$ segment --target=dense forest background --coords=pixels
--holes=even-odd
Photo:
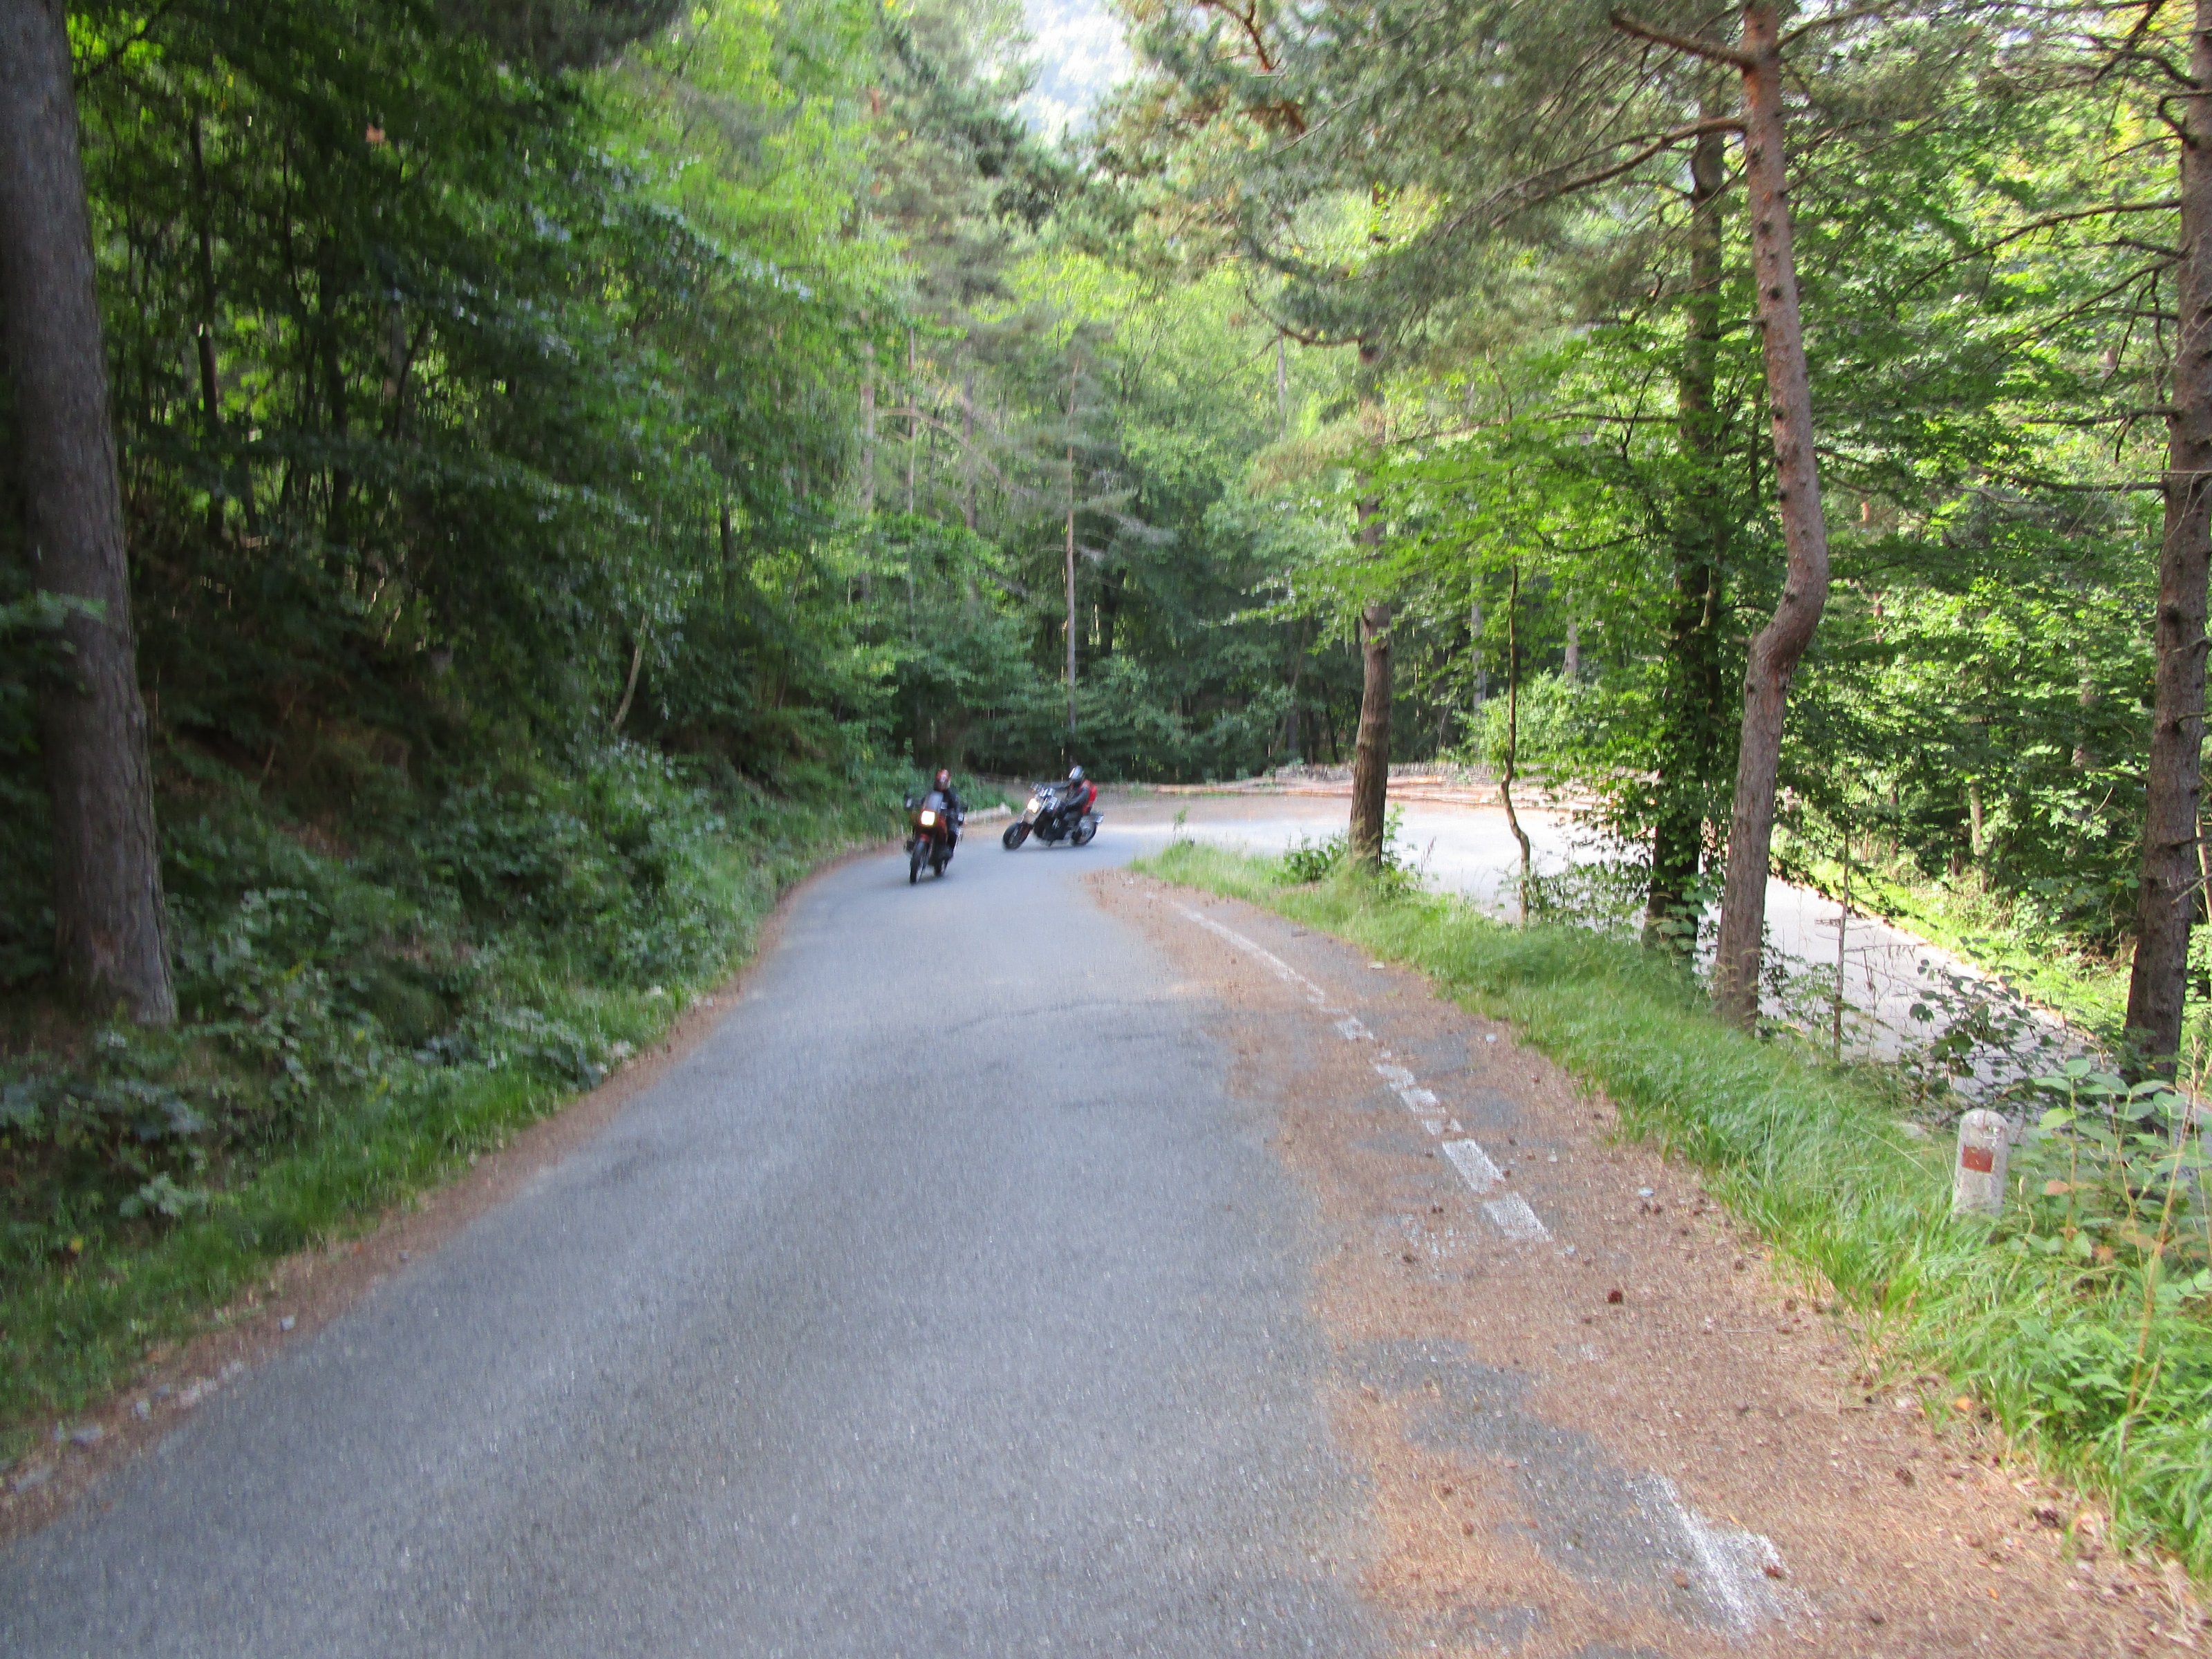
[[[1099,257],[1077,167],[1020,125],[1018,8],[719,5],[661,24],[611,58],[594,11],[488,8],[509,34],[429,5],[78,9],[81,100],[121,445],[143,681],[165,791],[183,803],[242,788],[285,819],[327,829],[533,763],[568,775],[623,739],[705,776],[795,793],[854,787],[909,761],[1015,774],[1085,760],[1117,776],[1249,773],[1299,742],[1329,754],[1352,718],[1340,665],[1292,677],[1291,630],[1260,615],[1277,563],[1257,526],[1228,509],[1249,456],[1325,395],[1328,374],[1301,362],[1293,389],[1278,386],[1271,328],[1227,272],[1174,295]],[[41,974],[51,925],[30,696],[40,617],[12,548],[0,744],[9,757],[0,976]],[[1075,736],[1063,684],[1075,619]]]
[[[1435,9],[1130,0],[1140,68],[1080,132],[1043,137],[1018,112],[1032,71],[1012,0],[361,0],[261,4],[67,7],[179,1026],[102,1029],[61,994],[40,701],[71,674],[68,606],[36,586],[17,475],[0,506],[0,950],[11,1263],[64,1261],[101,1228],[200,1214],[232,1176],[359,1104],[513,1062],[570,1082],[599,1074],[637,1000],[712,976],[769,878],[842,836],[881,832],[917,769],[1193,781],[1350,761],[1381,637],[1390,756],[1544,778],[1587,802],[1623,921],[1681,947],[1723,881],[1747,664],[1792,557],[1772,418],[1732,39],[1776,8],[1479,3]],[[2183,141],[2203,118],[2185,7],[1930,3],[1784,9],[1790,210],[1831,568],[1820,626],[1787,682],[1777,853],[1789,872],[1858,889],[2070,983],[2090,1024],[2114,1031],[2150,854],[2203,865],[2191,836],[2145,840],[2157,779],[2193,815],[2202,704],[2203,515],[2163,452],[2205,377],[2181,343],[2191,288]],[[2196,643],[2159,644],[2160,538],[2195,560]],[[2179,900],[2194,1050],[2211,987],[2195,878]],[[2197,713],[2152,719],[2160,661],[2197,663]]]
[[[82,624],[116,617],[40,588],[20,469],[0,506],[0,1150],[8,1285],[9,1419],[96,1378],[266,1255],[394,1195],[614,1064],[728,969],[781,885],[838,845],[887,834],[921,769],[1194,779],[1347,752],[1359,696],[1356,660],[1286,575],[1349,507],[1277,502],[1248,483],[1255,453],[1324,425],[1346,377],[1334,357],[1291,352],[1234,265],[1176,274],[1121,258],[1138,210],[1072,146],[1041,139],[1015,111],[1029,80],[1019,8],[1006,0],[742,0],[686,8],[646,0],[371,0],[261,6],[67,7],[157,837],[169,1024],[158,996],[87,1006],[57,943],[57,822],[40,717],[77,684]],[[161,1242],[190,1288],[109,1262]],[[12,396],[0,409],[11,452],[32,453]]]
[[[1475,181],[1538,179],[1554,159],[1508,118],[1588,135],[1603,20],[1478,7],[1425,40],[1478,53],[1486,28],[1554,78],[1414,105],[1401,63],[1291,12],[1135,7],[1147,68],[1079,139],[1047,143],[1014,111],[1029,75],[1012,4],[467,5],[75,8],[80,100],[125,478],[141,667],[173,838],[204,796],[245,794],[296,827],[380,817],[517,767],[577,776],[627,743],[700,779],[803,795],[914,765],[1193,781],[1352,757],[1359,606],[1384,592],[1397,606],[1393,757],[1495,763],[1507,679],[1526,692],[1521,762],[1598,792],[1623,845],[1705,875],[1729,790],[1742,654],[1783,569],[1741,212],[1726,160],[1707,204],[1678,145],[1588,190],[1526,189],[1534,205],[1484,224],[1445,210]],[[2123,951],[2131,923],[2147,757],[2160,420],[2171,358],[2171,166],[2153,88],[2090,61],[2081,29],[2143,8],[2077,8],[2008,37],[2015,7],[1906,6],[1808,38],[1794,205],[1835,563],[1834,598],[1794,691],[1784,806],[1808,858],[1856,834],[1925,878],[1976,886],[2082,950]],[[0,557],[9,650],[0,671],[0,980],[33,981],[52,965],[32,687],[53,665],[24,559]],[[1293,87],[1371,135],[1280,144]],[[1710,416],[1684,426],[1685,365],[1701,374]]]

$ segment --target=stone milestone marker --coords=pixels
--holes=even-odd
[[[1991,1215],[2001,1212],[2004,1202],[2009,1148],[2009,1124],[2004,1116],[1994,1111],[1978,1109],[1966,1112],[1960,1121],[1954,1175],[1953,1213],[1973,1212]]]

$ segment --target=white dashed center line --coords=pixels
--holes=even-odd
[[[1750,1633],[1765,1619],[1786,1620],[1796,1599],[1775,1582],[1784,1564],[1771,1539],[1736,1527],[1717,1525],[1692,1510],[1683,1500],[1672,1481],[1660,1475],[1638,1481],[1638,1495],[1649,1507],[1673,1516],[1698,1564],[1705,1586],[1726,1620],[1739,1635]]]
[[[1304,990],[1310,1000],[1317,1005],[1327,1005],[1328,994],[1319,985],[1307,978],[1256,942],[1188,907],[1177,907],[1181,913],[1236,947],[1265,962],[1279,978]],[[1341,1012],[1323,1008],[1326,1012]]]
[[[1419,1118],[1430,1134],[1442,1134],[1444,1126],[1439,1109],[1438,1097],[1431,1091],[1418,1085],[1413,1073],[1401,1065],[1377,1061],[1373,1069],[1384,1078],[1401,1102]]]

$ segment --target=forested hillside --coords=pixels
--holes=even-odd
[[[1033,131],[1018,107],[1033,73],[1014,0],[183,0],[136,5],[23,0],[0,37],[8,494],[0,502],[0,1170],[11,1349],[72,1318],[123,1355],[167,1292],[89,1265],[176,1239],[170,1271],[208,1295],[342,1212],[383,1200],[604,1068],[733,960],[779,884],[839,843],[884,832],[918,768],[1194,781],[1356,760],[1351,852],[1381,855],[1388,762],[1442,758],[1589,799],[1633,923],[1753,1021],[1766,871],[1877,882],[1941,924],[2129,989],[2092,1014],[2152,1070],[2203,1070],[2204,854],[2197,836],[2212,423],[2212,3],[1346,3],[1128,0],[1139,71],[1072,134]],[[100,1375],[92,1360],[0,1398],[13,1415]]]
[[[1282,629],[1234,622],[1273,567],[1248,531],[1208,520],[1287,415],[1270,358],[1274,333],[1225,270],[1172,305],[1109,258],[1079,169],[1020,125],[1017,9],[791,7],[428,7],[76,9],[75,47],[145,697],[163,787],[244,781],[303,818],[353,812],[377,790],[431,788],[499,755],[634,740],[714,771],[787,790],[842,786],[888,763],[938,760],[1007,771],[1061,764],[1066,738],[1065,531],[1073,502],[1079,718],[1085,755],[1128,775],[1249,771],[1280,752]],[[47,965],[31,697],[44,614],[20,552],[9,558],[10,807],[5,973],[19,981]],[[1323,750],[1349,721],[1341,684],[1304,684]]]
[[[1358,609],[1395,661],[1395,753],[1471,747],[1496,764],[1505,723],[1474,712],[1513,679],[1538,717],[1517,757],[1595,791],[1644,885],[1650,939],[1683,940],[1699,898],[1742,874],[1719,932],[1722,997],[1741,1016],[1759,935],[1756,882],[1770,851],[1834,884],[1846,856],[1957,933],[2006,935],[2025,957],[2136,965],[2124,1024],[2150,1049],[2171,1053],[2209,984],[2188,924],[2204,902],[2196,833],[2204,557],[2202,365],[2187,347],[2201,302],[2187,145],[2201,125],[2203,39],[2185,5],[1935,3],[1858,6],[1140,7],[1153,74],[1125,100],[1099,156],[1148,211],[1133,246],[1158,269],[1245,269],[1285,337],[1359,366],[1334,420],[1260,455],[1246,479],[1316,507],[1352,489],[1361,527],[1316,540],[1299,586],[1340,634]]]
[[[1227,266],[1169,291],[1118,257],[1127,212],[1014,112],[1026,82],[1018,6],[1008,5],[366,3],[70,8],[69,44],[98,296],[96,357],[57,353],[65,392],[105,360],[129,612],[33,556],[59,506],[27,490],[76,476],[39,445],[62,432],[27,356],[8,410],[21,457],[1,520],[0,978],[9,1001],[7,1270],[33,1279],[177,1225],[228,1228],[244,1261],[368,1194],[328,1193],[283,1223],[234,1212],[254,1172],[344,1133],[374,1139],[389,1100],[409,1100],[410,1150],[369,1149],[338,1185],[389,1190],[463,1142],[453,1097],[520,1092],[501,1112],[595,1077],[685,991],[718,975],[781,880],[842,839],[885,833],[913,768],[1188,776],[1256,770],[1297,741],[1346,751],[1358,694],[1345,649],[1267,614],[1285,540],[1242,492],[1248,459],[1329,395],[1331,363],[1279,364],[1276,331]],[[142,705],[90,732],[65,726],[88,668],[119,640]],[[156,875],[128,861],[149,781],[161,929],[112,950],[113,921]],[[35,352],[51,273],[9,287],[13,350]],[[72,1013],[71,984],[143,1021],[94,1035]],[[36,54],[17,40],[7,94],[34,110]],[[50,204],[11,200],[13,236]]]

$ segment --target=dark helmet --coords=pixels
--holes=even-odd
[[[1072,783],[1081,783],[1085,777],[1084,770],[1079,764],[1072,768],[1068,775],[1068,781]]]
[[[933,787],[941,791],[950,789],[951,782],[951,775],[948,769],[941,768],[936,772]]]

